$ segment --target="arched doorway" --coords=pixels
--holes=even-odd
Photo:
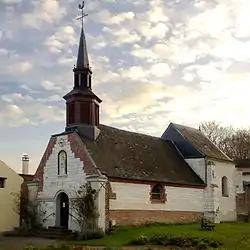
[[[56,205],[56,226],[65,227],[63,228],[68,228],[69,212],[69,199],[67,195],[63,192],[57,196]]]

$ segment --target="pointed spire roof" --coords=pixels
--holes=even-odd
[[[87,48],[85,36],[84,31],[82,26],[81,33],[81,34],[80,38],[78,51],[77,62],[76,67],[79,68],[89,68],[89,62]]]

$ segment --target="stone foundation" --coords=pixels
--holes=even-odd
[[[155,222],[177,223],[178,222],[190,222],[199,220],[202,216],[202,213],[198,212],[177,211],[173,211],[151,210],[110,210],[109,215],[109,219],[111,220],[115,220],[117,225],[124,225],[139,224],[150,221]]]

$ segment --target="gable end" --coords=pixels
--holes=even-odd
[[[171,122],[170,124],[161,137],[161,138],[165,140],[169,140],[173,142],[178,149],[179,151],[185,159],[192,158],[204,158],[205,156],[205,155],[196,149],[193,144],[182,135],[175,127]]]

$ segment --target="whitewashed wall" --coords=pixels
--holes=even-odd
[[[249,177],[249,179],[247,180],[246,179],[241,170],[237,168],[235,170],[236,189],[237,194],[244,193],[243,182],[244,181],[248,181],[250,182],[250,174],[248,175]]]
[[[110,199],[110,209],[113,210],[150,210],[180,211],[186,211],[203,212],[204,204],[203,193],[203,189],[174,187],[166,186],[166,192],[167,202],[164,204],[152,204],[150,200],[150,194],[151,186],[146,184],[138,184],[115,182],[111,182],[112,191],[116,193],[116,200]]]
[[[216,220],[215,213],[215,206],[214,189],[212,186],[213,182],[212,175],[213,170],[213,166],[209,165],[206,168],[206,162],[204,158],[200,158],[196,159],[185,159],[186,161],[193,170],[207,185],[205,189],[204,190],[203,202],[204,206],[203,208],[204,214],[205,217],[215,222],[219,222],[217,217],[217,219]]]
[[[213,166],[215,171],[214,182],[218,187],[214,189],[215,195],[215,206],[219,206],[219,216],[221,221],[227,221],[236,220],[236,185],[235,170],[236,172],[235,166],[233,163],[227,162],[214,161],[215,165],[216,166]],[[228,185],[229,197],[223,197],[222,194],[221,190],[222,186],[222,182],[221,181],[223,176],[226,176],[228,179]]]
[[[44,181],[43,192],[40,192],[38,198],[41,202],[42,206],[46,209],[48,215],[56,212],[56,201],[57,195],[61,192],[65,192],[70,199],[76,190],[83,184],[86,183],[86,175],[83,168],[84,167],[83,163],[79,158],[75,158],[75,156],[71,149],[70,143],[67,135],[57,137],[56,143],[48,160],[44,169],[44,173],[43,180]],[[63,149],[67,154],[67,175],[58,176],[58,153]],[[50,215],[44,225],[44,226],[56,226],[56,216]],[[69,222],[69,228],[73,230],[78,230],[77,225],[74,219],[70,215]],[[59,142],[62,138],[64,141],[64,145],[60,147]]]
[[[211,159],[207,161],[211,161],[216,165],[207,165],[207,168],[205,168],[205,159],[186,159],[186,161],[195,172],[206,182],[207,186],[204,192],[204,208],[205,216],[210,217],[216,215],[215,211],[219,208],[219,214],[215,218],[215,222],[223,221],[236,220],[236,191],[240,193],[243,188],[239,183],[240,176],[238,174],[234,164],[230,162],[215,161]],[[223,197],[221,190],[221,180],[224,175],[228,178],[229,188],[229,197]],[[207,177],[205,177],[205,173],[207,170]],[[238,183],[239,187],[237,188]]]
[[[205,172],[205,159],[203,158],[197,158],[195,159],[185,159],[185,160],[193,170],[204,182],[206,181]]]

